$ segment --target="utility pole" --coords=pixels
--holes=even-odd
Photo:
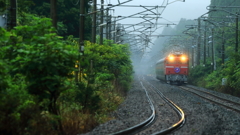
[[[200,50],[201,46],[200,48],[201,36],[200,26],[201,28],[200,24],[201,26],[200,19],[199,17],[198,19],[198,37],[197,50],[197,54],[196,65],[200,65],[200,52],[201,48]]]
[[[192,69],[194,66],[194,46],[192,46]]]
[[[117,24],[116,29],[116,39],[115,37],[116,43],[120,40],[119,35],[121,35],[120,31],[121,29],[121,28],[120,24]]]
[[[78,71],[76,71],[75,75],[76,73],[75,80],[76,82],[81,81],[81,68],[80,55],[84,55],[84,27],[85,15],[84,0],[80,0],[80,19],[79,34],[79,53],[78,58],[79,62],[78,63]]]
[[[211,62],[212,68],[212,73],[214,70],[215,65],[214,58],[214,47],[213,38],[214,32],[214,28],[212,28],[212,64]]]
[[[238,13],[236,13],[236,42],[235,51],[237,54],[238,50]]]
[[[222,65],[224,65],[225,53],[225,45],[224,47],[225,42],[224,35],[224,30],[222,33],[222,53],[221,51],[222,55]]]
[[[96,15],[97,5],[97,1],[95,0],[93,0],[93,9],[94,15],[93,13],[92,27],[92,43],[96,43]]]
[[[103,3],[104,5],[104,0],[101,0],[101,17],[100,22],[101,20],[100,24],[103,24],[104,8]],[[100,45],[103,45],[103,26],[100,26]]]
[[[53,26],[57,31],[57,12],[56,14],[57,10],[57,0],[50,0],[50,4],[51,6],[50,10],[50,14],[52,21]]]
[[[106,14],[106,22],[107,22],[105,34],[106,35],[106,39],[109,39],[109,35],[108,37],[109,31],[109,22],[108,24],[109,20],[109,9],[107,7]]]
[[[112,16],[110,14],[109,18],[108,22],[109,20],[109,33],[108,31],[109,35],[109,39],[110,41],[112,37],[111,33],[112,29],[111,25],[112,26],[111,22],[112,20]]]
[[[205,66],[206,62],[206,22],[205,24],[204,37],[204,57],[203,66]]]
[[[115,16],[114,21],[114,26],[113,30],[114,28],[113,38],[113,42],[116,43],[116,32],[117,34],[116,29],[116,20],[115,22],[116,18]]]
[[[85,15],[84,0],[80,0],[80,21],[79,36],[79,45],[80,49],[79,47],[80,54],[81,52],[83,55],[84,52],[84,27]]]
[[[10,20],[9,18],[10,22],[8,22],[9,26],[8,24],[9,29],[8,27],[9,31],[10,30],[14,28],[14,26],[15,28],[17,23],[16,22],[16,16],[17,2],[16,0],[10,0]]]
[[[207,34],[208,39],[207,37],[208,41],[206,42],[208,43],[207,48],[207,57],[210,58],[210,49],[209,40],[210,42],[209,38],[209,34]]]

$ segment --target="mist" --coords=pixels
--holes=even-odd
[[[104,5],[110,4],[114,5],[125,2],[124,6],[125,5],[139,6],[140,7],[130,7],[118,6],[110,9],[109,14],[113,17],[126,16],[127,18],[119,20],[115,23],[120,24],[125,31],[121,33],[127,33],[118,40],[122,43],[130,44],[131,57],[135,72],[139,73],[150,74],[154,74],[154,68],[156,61],[163,58],[168,52],[167,47],[170,40],[177,37],[163,36],[157,36],[158,35],[176,35],[179,30],[183,28],[185,24],[192,24],[196,23],[193,20],[198,18],[203,14],[207,12],[206,8],[210,3],[211,0],[185,0],[185,2],[182,0],[148,0],[150,1],[142,0],[134,0],[127,2],[128,0],[105,0]],[[144,12],[144,14],[148,14],[146,17],[150,17],[153,12],[159,14],[157,19],[154,19],[148,22],[149,18],[137,18],[127,17],[133,15],[138,16],[145,16],[142,14],[137,14],[147,9],[151,9],[153,7],[147,7],[145,8],[140,6],[158,6],[160,7],[155,10],[152,10],[148,12]],[[147,23],[157,23],[163,25],[159,25],[152,27],[146,25],[141,29],[141,25],[136,25],[132,27],[125,26],[124,24],[138,24],[144,21]],[[143,32],[137,32],[136,29],[146,30]],[[97,0],[97,4],[101,4],[101,0]],[[98,5],[98,9],[101,7]],[[117,21],[120,18],[116,18]],[[152,35],[157,35],[153,37]]]
[[[196,19],[207,12],[206,7],[210,5],[210,0],[201,0],[203,1],[197,0],[186,0],[186,2],[184,3],[179,2],[168,5],[164,11],[162,15],[163,18],[168,18],[167,21],[171,23],[174,23],[176,25],[166,26],[159,29],[155,32],[159,35],[163,35],[156,38],[152,38],[151,41],[152,39],[153,44],[146,48],[144,49],[146,50],[144,54],[142,54],[142,57],[140,61],[136,66],[134,61],[134,67],[135,71],[137,71],[137,73],[145,74],[153,76],[155,75],[155,63],[159,60],[165,57],[169,54],[171,50],[177,49],[186,54],[188,54],[193,43],[191,37],[188,42],[182,41],[181,42],[181,36],[177,36],[180,35],[185,35],[181,32],[186,29],[184,25],[196,25],[197,23]],[[173,40],[177,41],[179,42],[173,42],[175,41]]]

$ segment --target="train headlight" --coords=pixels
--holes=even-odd
[[[186,61],[186,57],[184,56],[182,56],[181,59],[182,61]]]
[[[174,56],[169,56],[169,60],[172,61],[174,60]]]

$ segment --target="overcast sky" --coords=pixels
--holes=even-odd
[[[195,19],[207,12],[206,8],[210,3],[211,0],[185,0],[185,2],[182,2],[182,0],[177,0],[179,1],[173,0],[134,0],[123,5],[133,5],[154,6],[158,5],[159,6],[166,6],[166,8],[159,8],[158,12],[162,12],[162,14],[160,17],[164,18],[163,19],[159,19],[159,21],[157,22],[170,23],[165,21],[167,20],[176,24],[177,24],[180,19],[182,18],[191,19]],[[111,14],[111,15],[116,16],[128,16],[147,10],[141,7],[139,8],[134,7],[114,7],[114,13],[112,9]],[[125,24],[130,24],[128,23],[135,24],[144,21],[143,19],[139,19],[134,18],[130,19],[124,19],[120,21],[118,21],[118,23]],[[129,1],[127,0],[104,0],[104,4],[111,4],[115,5],[118,4],[118,1],[123,2]],[[97,4],[101,4],[101,0],[97,0]],[[156,9],[151,11],[156,12]],[[140,16],[142,15],[138,15],[136,16]],[[99,5],[98,8],[100,7]]]
[[[178,24],[181,18],[190,19],[196,19],[202,15],[203,14],[207,12],[207,11],[206,7],[210,5],[210,0],[185,0],[185,2],[182,1],[184,0],[133,0],[129,2],[124,4],[125,5],[133,5],[137,6],[141,5],[146,6],[163,6],[166,8],[159,8],[157,12],[157,10],[150,10],[156,13],[156,12],[163,13],[159,16],[163,18],[159,19],[158,18],[158,23],[168,24],[171,23]],[[111,15],[116,16],[128,16],[144,11],[146,11],[146,9],[142,7],[114,7],[114,12],[112,9],[110,12]],[[127,18],[129,19],[124,19],[120,21],[117,21],[117,23],[126,24],[136,24],[145,21],[144,19],[140,18],[141,19],[131,18]],[[121,3],[128,1],[128,0],[104,0],[104,4],[110,4],[114,5],[118,4],[118,1]],[[157,27],[159,27],[153,35],[157,35],[161,34],[162,29],[166,26],[165,25],[161,25]],[[133,30],[132,26],[131,28],[125,29],[127,31],[132,31]],[[101,0],[97,0],[97,4],[101,4]],[[146,12],[143,14],[151,14],[151,12]],[[135,29],[136,29],[141,26],[136,26]],[[148,7],[149,10],[153,7]],[[133,33],[131,32],[131,34],[136,34],[138,33]],[[135,15],[138,16],[144,16],[142,15]],[[98,5],[98,8],[100,8],[100,5]],[[125,28],[128,26],[124,26]]]
[[[190,19],[196,19],[208,11],[206,7],[210,5],[210,0],[185,0],[185,2],[182,1],[184,0],[133,0],[133,1],[123,4],[126,5],[133,5],[140,6],[138,5],[149,6],[163,6],[166,8],[160,8],[157,10],[150,10],[154,12],[163,13],[159,16],[163,18],[158,19],[158,23],[168,24],[171,23],[178,24],[181,18]],[[146,11],[146,9],[142,7],[114,7],[114,13],[112,9],[111,14],[111,15],[116,16],[128,16],[144,11]],[[133,18],[131,19],[127,18],[129,19],[124,19],[120,21],[117,21],[117,23],[126,24],[136,24],[145,21],[143,18],[139,19]],[[120,1],[120,3],[128,1],[128,0],[104,0],[104,4],[110,4],[114,5],[118,4],[118,1]],[[162,31],[165,26],[161,25],[157,27],[160,27],[151,35],[157,35],[161,34]],[[133,31],[132,27],[127,29],[124,25],[125,30],[128,31]],[[145,34],[148,35],[148,31],[152,31],[151,29],[145,30]],[[157,40],[154,37],[150,39],[154,42],[154,40]],[[98,4],[101,4],[101,0],[97,0]],[[146,12],[143,14],[151,14],[151,12]],[[132,32],[128,34],[138,34],[137,32],[134,33]],[[137,28],[141,26],[138,26],[134,27],[136,32],[136,27]],[[144,26],[144,28],[150,27],[148,26]],[[142,15],[135,15],[138,16],[144,16]],[[152,7],[148,7],[149,10]],[[98,9],[99,8],[101,7],[98,5]]]
[[[162,14],[161,17],[163,17],[168,20],[173,21],[179,21],[181,17],[182,18],[191,19],[195,19],[203,14],[207,12],[206,7],[207,6],[210,4],[210,0],[185,0],[185,2],[181,2],[181,0],[178,1],[174,0],[168,0],[168,3],[172,3],[167,5]],[[166,5],[167,0],[134,0],[130,2],[129,2],[123,5],[135,5],[152,6],[156,6],[156,5],[160,6],[162,5]],[[145,10],[144,8],[124,7],[116,7],[114,13],[115,16],[119,15],[126,16],[134,14]],[[118,2],[118,0],[105,0],[104,3],[105,4],[117,4]],[[120,2],[124,2],[129,0],[119,0]],[[98,4],[100,4],[100,0],[98,0]],[[124,19],[122,22],[124,21],[125,23]]]
[[[195,19],[202,15],[203,14],[207,12],[206,8],[209,4],[210,6],[210,0],[185,0],[185,2],[176,2],[169,5],[166,8],[162,15],[162,17],[169,19],[167,20],[175,21],[179,21],[181,17],[182,18],[191,19]]]

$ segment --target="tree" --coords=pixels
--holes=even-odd
[[[79,36],[79,2],[75,2],[72,0],[58,0],[56,1],[57,7],[56,11],[57,13],[57,21],[58,31],[59,35],[65,37],[65,38],[70,35],[72,35],[76,38],[80,37]],[[49,17],[50,19],[50,15],[49,13],[51,5],[49,0],[32,0],[33,3],[30,7],[29,13],[35,14],[39,16]],[[86,16],[85,19],[86,22],[84,26],[85,30],[84,32],[85,34],[85,38],[83,39],[90,40],[91,38],[91,28],[92,30],[91,24],[91,20],[90,16]],[[88,5],[89,0],[86,0],[85,3],[85,7],[86,13],[87,13],[90,7],[90,5]],[[61,31],[63,32],[59,33],[60,27],[61,24],[61,27],[66,28],[66,31]]]
[[[53,26],[57,31],[57,0],[50,0],[51,2],[51,10],[50,8],[51,17]]]
[[[28,25],[19,26],[15,27],[15,29],[11,31],[12,37],[7,46],[8,50],[11,54],[11,56],[6,55],[11,62],[11,64],[14,68],[11,70],[10,74],[14,75],[19,73],[25,76],[27,84],[27,92],[33,96],[37,99],[36,103],[40,110],[48,112],[56,117],[55,119],[58,122],[52,127],[59,128],[63,133],[61,121],[60,119],[56,119],[59,115],[59,107],[57,103],[57,100],[61,93],[67,90],[68,86],[65,81],[72,76],[71,73],[74,69],[75,62],[77,59],[77,51],[75,51],[71,45],[69,45],[62,41],[62,37],[57,36],[56,33],[52,33],[53,29],[51,19],[34,17],[32,21],[32,25]],[[16,45],[11,45],[12,40],[17,40]]]

